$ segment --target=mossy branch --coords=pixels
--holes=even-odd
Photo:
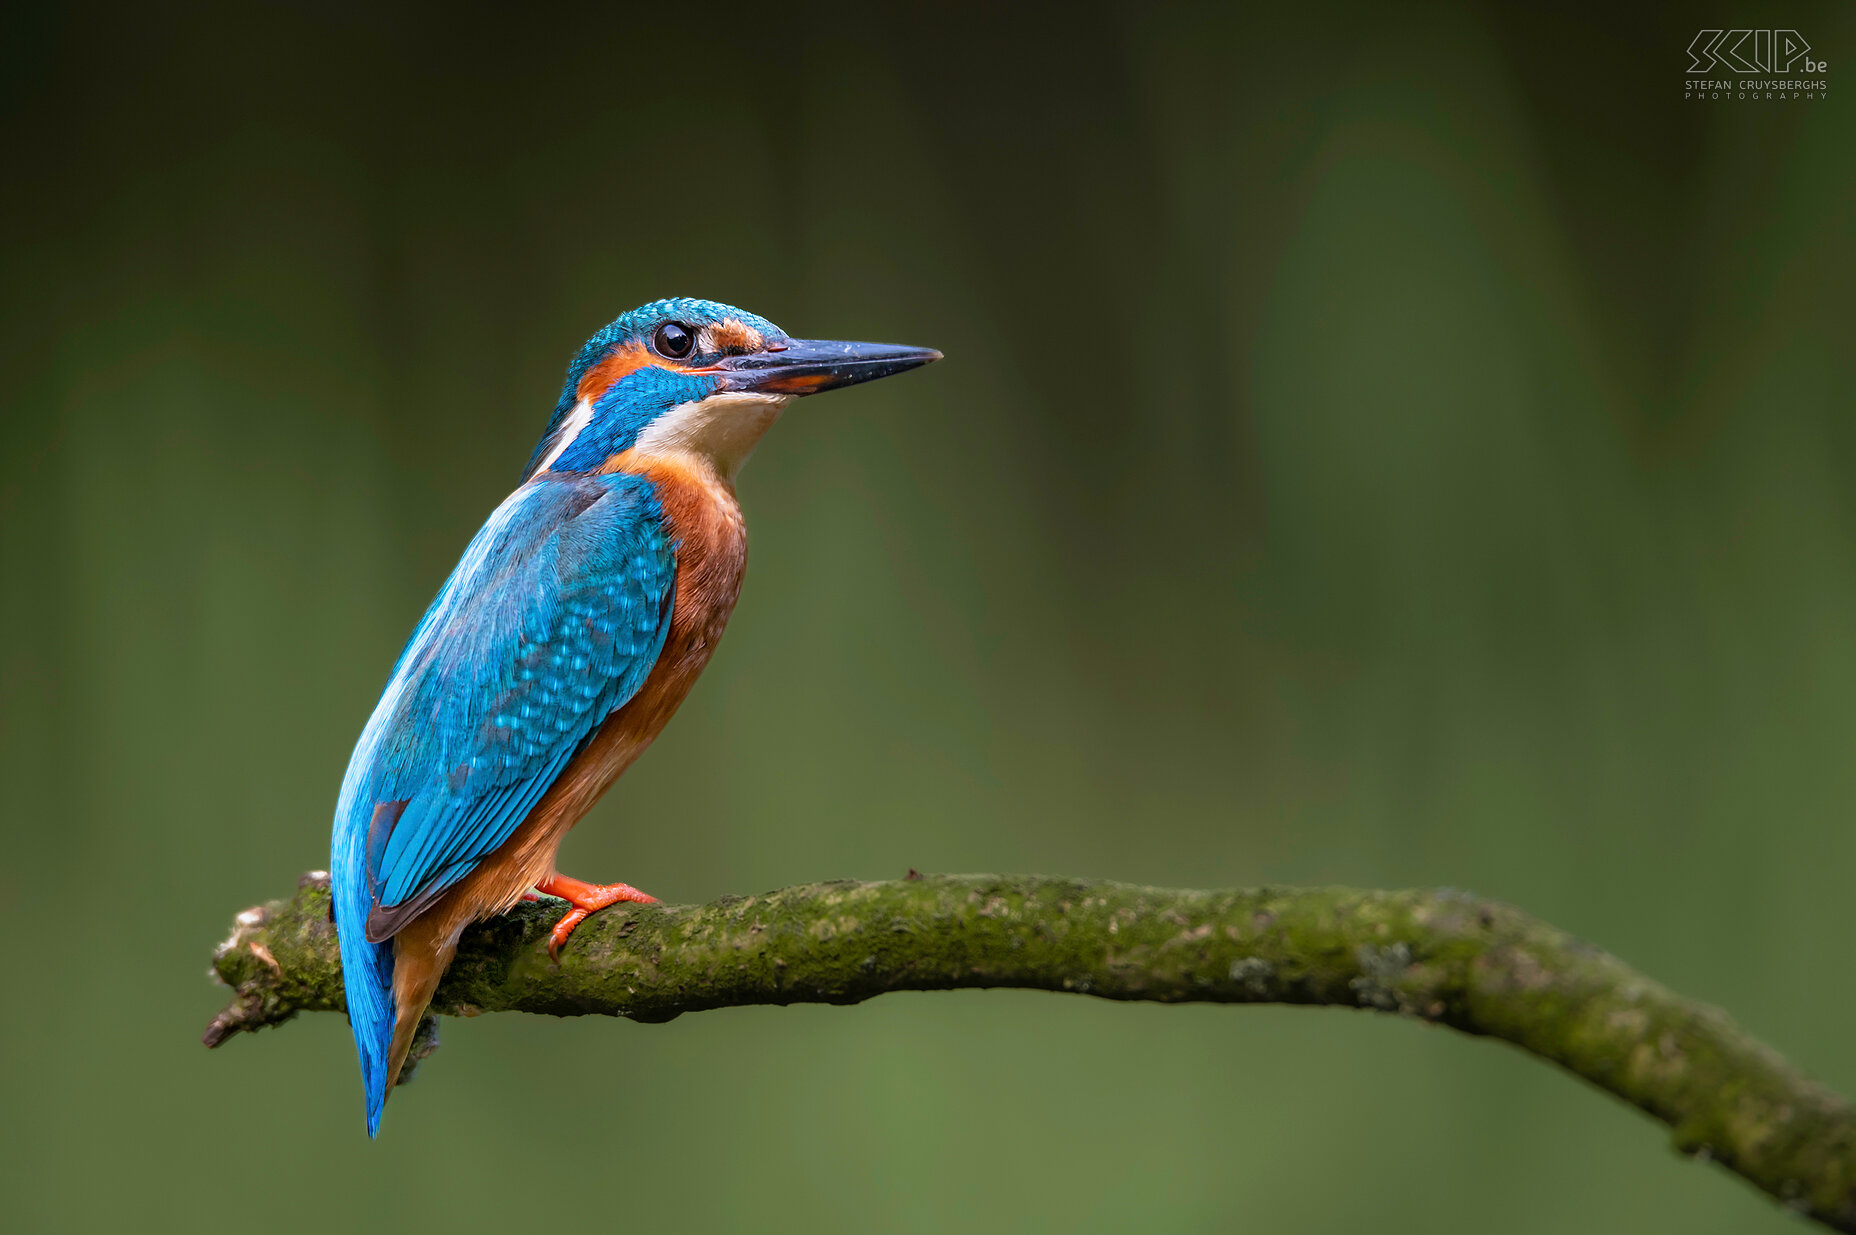
[[[556,965],[545,948],[559,903],[529,904],[469,931],[432,1007],[449,1016],[509,1010],[556,1015],[604,1014],[656,1022],[715,1007],[806,1002],[851,1004],[888,991],[1007,987],[1065,991],[1118,1000],[1332,1005],[1383,1011],[1505,1040],[1567,1069],[1671,1125],[1678,1150],[1726,1165],[1786,1205],[1841,1231],[1856,1231],[1856,1112],[1846,1100],[1807,1079],[1716,1009],[1685,1000],[1610,956],[1510,907],[1449,890],[1366,891],[1341,888],[1190,891],[1041,877],[917,876],[900,881],[816,883],[699,906],[621,906],[595,913],[576,933]],[[246,911],[214,958],[214,973],[238,994],[206,1030],[208,1047],[307,1011],[340,1011],[344,1003],[326,875],[306,875],[293,898]]]

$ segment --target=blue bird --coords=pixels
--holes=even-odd
[[[670,298],[628,312],[588,340],[572,363],[552,418],[515,491],[491,514],[414,630],[351,756],[335,810],[331,870],[346,997],[364,1083],[368,1134],[373,1136],[420,1021],[467,925],[508,910],[535,889],[569,902],[549,941],[554,956],[588,914],[614,903],[654,899],[624,884],[592,885],[559,874],[554,857],[565,834],[658,735],[704,668],[732,613],[745,565],[745,527],[732,482],[748,455],[794,397],[888,376],[941,358],[932,350],[876,344],[795,340],[763,318],[720,303]]]

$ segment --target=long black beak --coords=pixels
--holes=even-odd
[[[722,389],[793,395],[811,394],[890,376],[943,358],[937,350],[871,343],[790,339],[775,342],[758,353],[729,357],[715,366],[725,374]]]

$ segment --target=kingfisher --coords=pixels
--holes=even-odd
[[[554,863],[562,838],[662,731],[709,660],[735,606],[745,567],[745,526],[733,483],[743,463],[793,398],[896,374],[941,358],[934,349],[793,338],[762,317],[718,302],[679,297],[628,311],[587,341],[572,361],[554,413],[515,490],[490,515],[413,631],[350,757],[334,816],[330,871],[347,1004],[364,1084],[368,1135],[373,1137],[422,1017],[466,927],[543,892],[568,903],[548,941],[555,960],[577,926],[600,908],[655,899],[624,883],[590,884],[561,874]]]

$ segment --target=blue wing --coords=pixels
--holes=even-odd
[[[370,1097],[370,1128],[384,1096],[385,1052],[393,1021],[390,936],[511,836],[533,806],[608,715],[638,691],[664,645],[674,589],[675,560],[654,493],[645,479],[623,476],[543,476],[512,493],[481,529],[409,641],[351,758],[337,807],[331,868],[349,1004]]]
[[[367,825],[366,866],[373,916],[368,934],[377,941],[414,915],[403,911],[428,902],[506,840],[607,714],[631,697],[644,681],[664,642],[675,563],[649,483],[629,475],[547,479],[521,488],[499,508],[478,534],[406,648],[353,757],[343,795],[353,785],[356,811],[347,823]]]

